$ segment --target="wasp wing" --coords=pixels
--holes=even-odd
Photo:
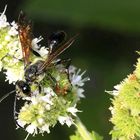
[[[52,53],[50,53],[48,57],[39,70],[38,73],[42,73],[45,69],[51,65],[52,61],[53,61],[62,53],[68,48],[70,47],[73,42],[74,42],[76,37],[78,36],[76,34],[75,36],[69,39],[66,43],[61,46],[56,50]]]
[[[18,18],[18,31],[21,45],[22,49],[22,51],[24,62],[25,67],[29,64],[30,60],[29,61],[30,51],[32,47],[32,30],[31,21],[27,20],[27,19],[24,13],[21,11]]]

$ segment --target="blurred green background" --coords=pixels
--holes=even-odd
[[[53,32],[60,30],[64,30],[68,34],[68,38],[78,33],[80,34],[75,42],[60,58],[72,58],[72,64],[84,70],[87,70],[86,76],[88,76],[92,79],[85,85],[85,93],[86,99],[82,99],[78,107],[78,108],[84,112],[78,114],[82,121],[89,130],[94,130],[104,137],[104,140],[110,140],[109,132],[113,126],[109,123],[110,113],[108,109],[111,102],[110,100],[111,96],[104,92],[107,90],[113,90],[113,86],[117,84],[130,73],[134,70],[134,65],[138,56],[134,51],[139,50],[140,46],[140,0],[113,0],[71,0],[69,1],[63,0],[0,0],[0,11],[2,12],[6,3],[8,6],[6,13],[9,21],[17,20],[18,14],[20,10],[24,10],[34,23],[34,35],[38,38],[41,34],[44,38],[43,42],[44,46],[48,36]],[[13,117],[13,109],[14,95],[12,95],[0,104],[0,135],[1,139],[10,140],[22,140],[26,137],[26,133],[22,130],[15,130],[15,125]],[[49,135],[47,133],[44,137],[40,136],[37,136],[33,138],[29,137],[29,140],[68,140],[69,135],[74,133],[74,127],[69,128],[65,126],[58,125],[53,129]],[[15,88],[15,87],[4,82],[4,75],[1,73],[0,78],[1,96]]]

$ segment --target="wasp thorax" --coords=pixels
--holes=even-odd
[[[25,70],[25,77],[26,81],[31,82],[33,82],[37,77],[41,67],[43,65],[44,61],[38,60],[37,62],[28,66]]]
[[[27,81],[31,81],[35,80],[37,71],[37,66],[35,65],[30,65],[25,71],[25,78]]]
[[[22,93],[29,96],[31,91],[31,89],[28,83],[21,80],[22,81],[17,81],[16,84],[18,86],[19,90],[21,90]]]

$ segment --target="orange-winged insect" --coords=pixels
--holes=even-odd
[[[62,63],[67,63],[67,67],[69,62],[66,61],[68,60],[62,60],[54,62],[60,54],[64,52],[67,48],[69,48],[74,41],[77,35],[71,38],[67,41],[64,41],[66,36],[65,32],[61,31],[53,33],[49,38],[48,41],[48,46],[49,52],[47,57],[44,61],[44,59],[36,61],[37,62],[32,63],[30,59],[31,53],[33,52],[32,45],[33,36],[32,31],[32,26],[31,21],[28,20],[23,12],[21,11],[19,15],[18,22],[18,32],[21,45],[22,49],[23,58],[24,66],[24,79],[26,80],[21,80],[16,82],[16,90],[12,91],[8,93],[0,99],[0,102],[5,99],[5,98],[11,94],[20,90],[23,94],[27,96],[31,96],[32,92],[30,86],[33,83],[38,81],[36,80],[40,75],[48,73],[48,70],[54,66],[58,65]],[[49,78],[55,81],[55,77],[52,77],[51,74],[47,74]],[[58,85],[57,82],[56,83],[56,90],[58,91],[62,91],[64,90],[60,90]],[[18,94],[18,92],[16,96],[20,96]]]
[[[64,42],[66,36],[65,32],[61,31],[54,33],[49,37],[48,44],[49,52],[47,58],[44,60],[39,60],[32,64],[30,61],[30,52],[32,49],[32,37],[31,26],[31,22],[28,21],[23,13],[22,11],[19,16],[18,22],[19,30],[18,28],[19,34],[19,36],[22,48],[24,61],[25,65],[25,71],[24,75],[25,77],[25,81],[17,81],[17,85],[25,95],[31,95],[30,86],[33,82],[36,82],[37,77],[42,74],[47,73],[48,69],[49,69],[55,64],[51,62],[55,61],[58,56],[68,48],[70,47],[70,46],[74,41],[76,36],[73,37],[68,40],[67,42],[63,43],[63,40]],[[55,78],[53,78],[49,73],[48,77],[49,75],[52,80],[55,80]],[[59,63],[61,62],[57,62],[56,65]],[[56,84],[57,86],[57,83]],[[57,88],[58,90],[58,87]]]
[[[71,38],[67,41],[65,41],[66,36],[65,32],[61,31],[53,33],[50,37],[49,37],[47,46],[49,51],[48,55],[46,59],[39,57],[41,58],[34,62],[32,62],[31,56],[33,55],[34,51],[32,45],[33,36],[32,31],[32,26],[31,21],[27,20],[25,14],[21,11],[19,15],[18,22],[17,21],[18,29],[18,33],[22,51],[23,58],[22,61],[24,64],[24,76],[23,80],[16,81],[16,89],[4,95],[0,100],[0,102],[1,102],[7,97],[11,94],[16,93],[15,95],[14,108],[14,119],[17,125],[20,127],[16,122],[17,118],[16,113],[17,115],[16,108],[16,103],[17,99],[21,97],[21,95],[30,96],[32,96],[32,92],[34,92],[31,87],[34,83],[36,84],[37,83],[39,91],[41,91],[40,87],[40,82],[44,81],[38,81],[38,77],[42,75],[45,75],[50,83],[50,84],[54,83],[55,84],[51,87],[55,87],[53,89],[57,94],[61,94],[62,95],[67,94],[67,93],[69,89],[69,84],[71,87],[71,83],[69,79],[68,67],[70,64],[69,58],[68,60],[57,60],[57,57],[61,54],[67,49],[69,48],[74,41],[77,35]],[[59,65],[63,65],[63,67],[64,71],[60,70],[60,74],[68,78],[65,78],[69,81],[65,84],[65,86],[61,85],[56,79],[50,72],[53,68],[61,66]],[[37,51],[35,54],[38,53]]]

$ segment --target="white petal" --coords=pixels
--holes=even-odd
[[[38,120],[39,124],[43,124],[44,123],[44,119],[42,118],[38,118]]]
[[[74,107],[69,107],[67,110],[67,112],[69,112],[74,116],[76,116],[76,113],[79,112],[80,112],[76,107],[75,109],[75,105]]]
[[[5,41],[10,41],[11,39],[12,38],[8,35],[6,36],[5,37]]]
[[[41,36],[38,38],[34,38],[32,41],[32,46],[35,51],[41,47],[37,44],[43,39]]]
[[[116,88],[114,89],[119,90],[121,86],[119,84],[113,87]]]
[[[45,124],[41,129],[43,131],[47,131],[45,132],[50,133],[49,126],[50,125]]]
[[[66,121],[66,117],[62,116],[60,116],[59,115],[58,120],[60,123],[60,124],[64,125],[65,121]]]
[[[36,97],[34,96],[30,98],[32,99],[31,100],[33,105],[37,105],[38,101]]]
[[[78,97],[83,98],[85,98],[85,95],[83,94],[84,90],[83,88],[76,88],[76,91],[78,95]]]
[[[67,116],[60,116],[59,115],[58,120],[62,126],[63,125],[66,123],[69,128],[73,123],[73,121],[71,117]]]
[[[70,127],[73,123],[73,121],[71,117],[67,117],[66,122],[67,126]]]
[[[5,6],[5,8],[3,12],[2,14],[1,12],[0,19],[0,29],[5,27],[9,25],[8,21],[7,23],[7,19],[5,13],[5,12],[7,8],[7,6]]]
[[[18,125],[21,125],[19,126],[24,127],[26,124],[26,122],[24,122],[18,119],[17,121]]]
[[[26,127],[26,131],[31,134],[32,134],[37,131],[35,130],[37,129],[35,125],[31,124],[30,125]]]
[[[45,106],[46,110],[50,110],[51,108],[50,104],[48,104]]]
[[[77,69],[72,66],[70,66],[69,71],[70,75],[70,79],[73,86],[79,86],[79,87],[83,86],[85,82],[89,80],[89,78],[88,77],[84,78],[81,77],[85,74],[86,71],[85,71],[80,74],[81,70],[82,69],[76,70]]]
[[[40,51],[39,49],[38,52],[42,57],[46,57],[47,56],[49,52],[48,49],[44,48],[46,47],[41,47]]]
[[[115,113],[113,112],[115,112],[113,107],[111,106],[110,105],[109,110],[110,110],[112,115]]]
[[[19,67],[21,68],[17,70],[18,69],[8,68],[6,72],[5,71],[6,76],[6,80],[8,80],[10,84],[15,82],[19,80],[23,80],[24,72],[24,68],[23,67]]]
[[[52,103],[50,96],[46,95],[44,96],[42,96],[41,99],[51,105],[53,105],[53,101]]]
[[[49,94],[52,96],[56,95],[55,94],[53,90],[49,87],[48,88],[44,88],[44,93]]]
[[[119,91],[117,90],[113,90],[112,93],[115,97],[116,96],[119,94]]]

